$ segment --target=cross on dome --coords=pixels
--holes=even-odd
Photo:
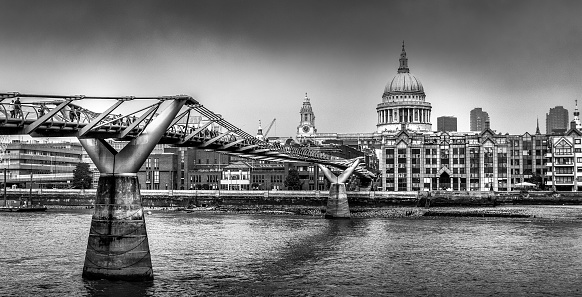
[[[399,61],[400,61],[400,65],[398,69],[398,73],[409,73],[408,63],[408,59],[407,59],[405,50],[404,39],[402,45],[402,50]]]

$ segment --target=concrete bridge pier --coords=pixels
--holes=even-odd
[[[153,279],[153,272],[144,216],[137,175],[133,173],[105,174],[100,175],[95,202],[95,209],[92,219],[82,277],[89,279],[106,279],[140,281]]]
[[[100,175],[95,202],[95,210],[92,218],[82,276],[87,279],[107,279],[114,280],[147,281],[153,279],[153,271],[144,215],[138,180],[137,172],[161,138],[176,115],[186,100],[165,101],[166,109],[148,125],[142,134],[134,139],[118,152],[105,141],[101,139],[80,139],[81,143],[99,170]]]
[[[360,159],[356,159],[353,164],[338,176],[335,176],[330,169],[321,165],[318,165],[320,169],[331,183],[327,203],[325,218],[328,219],[351,219],[346,188],[346,182],[360,162]]]

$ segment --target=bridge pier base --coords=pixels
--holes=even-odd
[[[95,203],[95,209],[92,219],[82,277],[88,279],[105,279],[139,281],[153,280],[153,272],[144,216],[137,175],[133,173],[127,174],[101,175],[99,180]]]
[[[345,183],[331,183],[329,191],[329,196],[327,202],[327,207],[325,217],[327,219],[350,219],[351,217],[349,207],[348,200]]]

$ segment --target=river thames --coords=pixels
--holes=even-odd
[[[0,296],[321,296],[569,296],[582,295],[582,207],[528,206],[533,212],[549,214],[544,218],[474,218],[420,217],[415,218],[327,220],[320,217],[285,215],[192,213],[156,211],[146,217],[155,281],[142,283],[83,280],[81,276],[92,210],[50,210],[45,213],[0,213]]]

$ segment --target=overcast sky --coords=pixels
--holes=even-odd
[[[299,113],[305,93],[311,98],[318,132],[374,132],[377,119],[375,107],[379,103],[385,86],[396,74],[402,41],[405,40],[410,70],[424,85],[427,100],[433,104],[432,123],[436,131],[436,117],[443,115],[457,116],[459,131],[469,131],[469,110],[479,106],[490,114],[492,130],[513,134],[533,133],[539,117],[541,131],[545,132],[545,115],[552,106],[563,105],[572,115],[575,99],[582,99],[582,1],[272,1],[0,1],[0,92],[17,91],[22,93],[75,94],[114,96],[149,96],[183,94],[191,95],[207,107],[253,135],[260,119],[265,127],[273,118],[277,118],[276,129],[269,134],[280,136],[294,136],[299,120]]]

